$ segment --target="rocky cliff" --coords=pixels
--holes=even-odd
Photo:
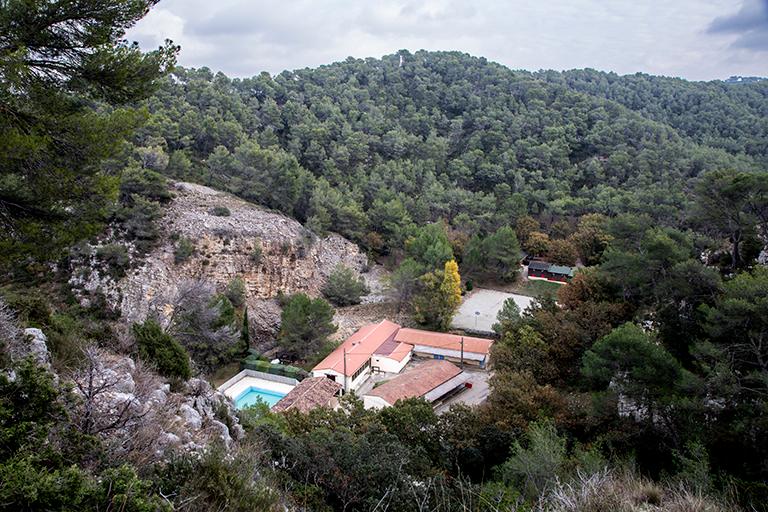
[[[84,360],[81,366],[63,377],[53,371],[45,334],[40,329],[29,328],[7,337],[7,352],[16,363],[28,359],[49,371],[63,390],[71,390],[75,400],[65,402],[74,426],[84,433],[99,436],[111,454],[140,464],[161,460],[169,450],[182,451],[202,451],[213,442],[220,441],[227,450],[244,435],[231,402],[225,395],[213,389],[207,381],[198,378],[176,383],[176,389],[146,366],[130,357],[90,345],[84,351]],[[13,380],[17,377],[12,370],[6,377]]]
[[[74,287],[89,291],[102,290],[111,306],[119,307],[125,322],[143,321],[152,307],[162,309],[164,298],[172,296],[179,283],[186,279],[203,279],[221,289],[236,276],[245,282],[251,324],[257,336],[268,337],[275,333],[279,322],[279,308],[274,299],[280,291],[287,294],[301,292],[317,296],[327,277],[337,264],[342,263],[358,271],[366,269],[367,258],[355,244],[335,234],[320,239],[295,220],[210,188],[190,183],[177,183],[172,186],[174,197],[160,222],[162,243],[130,270],[126,276],[117,282],[109,282],[105,275],[94,269],[72,283]],[[174,255],[175,244],[182,236],[194,244],[194,253],[187,261],[176,263]]]

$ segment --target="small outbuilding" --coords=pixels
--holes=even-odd
[[[551,265],[547,262],[539,260],[534,260],[529,262],[528,267],[528,277],[536,277],[546,279],[547,277],[547,273]]]
[[[551,281],[565,282],[571,279],[574,274],[573,268],[568,266],[555,265],[545,261],[537,260],[529,262],[528,269],[528,277],[535,279],[543,279]]]
[[[272,412],[282,412],[290,410],[296,410],[303,413],[306,413],[315,408],[322,407],[335,408],[338,404],[338,397],[341,393],[342,385],[325,377],[314,377],[307,378],[302,381],[272,407]]]
[[[459,388],[463,388],[470,377],[457,366],[445,360],[431,360],[421,363],[416,367],[378,386],[363,396],[364,408],[382,408],[392,406],[399,400],[410,398],[423,398],[429,402],[434,402]]]
[[[446,333],[435,332],[409,328],[401,328],[395,335],[395,341],[411,345],[415,356],[434,358],[439,360],[443,359],[462,364],[469,364],[483,368],[487,366],[490,356],[490,348],[494,340]]]
[[[574,274],[573,268],[568,266],[551,265],[548,271],[550,281],[551,280],[566,281],[572,278]]]

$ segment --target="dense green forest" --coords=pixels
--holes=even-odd
[[[206,69],[173,68],[178,48],[169,43],[149,54],[121,41],[124,34],[155,2],[85,0],[44,2],[11,1],[0,12],[0,266],[0,510],[545,510],[549,511],[768,510],[768,269],[760,258],[768,232],[768,82],[701,83],[643,75],[623,76],[595,71],[523,72],[456,52],[401,52],[378,59],[352,59],[316,68],[236,80]],[[554,298],[541,296],[523,313],[508,303],[497,320],[489,398],[479,407],[458,406],[439,416],[424,400],[409,400],[382,411],[365,410],[353,395],[343,399],[341,409],[279,414],[257,406],[238,413],[246,434],[228,446],[209,446],[200,456],[172,452],[158,459],[134,447],[116,447],[83,411],[83,394],[74,393],[67,374],[86,365],[89,346],[141,358],[176,389],[195,372],[214,370],[250,343],[243,281],[191,301],[167,331],[152,319],[121,330],[117,313],[96,302],[82,307],[68,289],[69,260],[108,225],[143,255],[159,240],[156,222],[170,198],[166,178],[203,183],[295,217],[319,236],[334,230],[357,242],[392,271],[389,291],[398,308],[429,328],[444,329],[468,281],[506,284],[518,278],[521,250],[580,269]],[[333,332],[333,308],[321,298],[281,297],[283,321],[302,328],[284,329],[278,339],[309,360],[323,348],[315,331]],[[54,362],[50,368],[17,357],[23,327],[40,327],[47,333]],[[366,286],[340,266],[322,292],[338,306],[359,302]],[[122,276],[128,265],[126,248],[114,243],[97,255]],[[176,264],[194,255],[194,240],[175,241]],[[229,427],[235,419],[216,411]]]
[[[766,105],[768,94],[768,81],[747,82],[745,87],[733,86],[738,84],[715,81],[705,83],[639,74],[621,77],[613,73],[604,73],[593,70],[576,70],[563,73],[545,72],[534,74],[550,83],[565,85],[570,89],[617,102],[649,119],[671,126],[699,144],[723,149],[732,154],[746,154],[764,165],[768,138],[768,113]]]

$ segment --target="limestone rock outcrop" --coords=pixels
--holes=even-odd
[[[82,423],[81,430],[100,436],[113,451],[122,452],[128,457],[140,453],[142,458],[161,459],[170,448],[177,451],[199,451],[214,442],[221,442],[227,448],[244,435],[230,400],[204,380],[195,378],[182,383],[174,390],[153,372],[134,361],[131,357],[116,354],[102,349],[91,348],[86,351],[87,362],[72,378],[74,393],[80,398],[76,403],[75,417]]]
[[[269,335],[276,331],[279,320],[279,309],[274,301],[279,291],[288,294],[300,291],[317,296],[327,277],[337,264],[342,263],[358,271],[365,267],[367,259],[358,246],[336,234],[321,239],[308,232],[298,221],[204,186],[178,182],[174,187],[175,198],[167,209],[161,223],[165,242],[148,255],[141,266],[131,271],[119,284],[120,310],[128,322],[142,320],[158,296],[169,296],[180,281],[187,278],[203,279],[222,289],[236,276],[245,282],[251,322],[258,333]],[[175,264],[173,238],[186,237],[195,245],[195,254],[185,262]],[[230,215],[220,217],[214,214],[214,208],[227,209]]]
[[[97,292],[103,295],[109,307],[120,311],[125,322],[130,323],[143,320],[154,307],[162,312],[163,298],[173,296],[178,284],[187,279],[201,279],[209,282],[221,290],[236,276],[245,282],[250,322],[256,338],[272,338],[278,329],[280,310],[275,300],[279,292],[287,294],[302,292],[317,297],[328,276],[340,262],[357,271],[367,270],[367,257],[357,245],[336,234],[321,239],[304,228],[298,221],[225,193],[201,185],[179,182],[172,186],[174,198],[164,210],[163,217],[159,222],[162,242],[151,252],[133,265],[125,277],[116,282],[93,265],[81,272],[73,272],[72,287],[88,292],[84,297]],[[176,263],[174,253],[175,244],[182,236],[194,244],[194,253],[185,261]]]

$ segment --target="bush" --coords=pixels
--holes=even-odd
[[[148,320],[141,324],[134,324],[132,329],[138,346],[139,354],[142,358],[155,364],[159,373],[170,378],[176,378],[187,379],[191,377],[191,371],[189,357],[185,349],[171,336],[162,330],[159,324],[153,320]]]
[[[168,202],[172,197],[168,189],[166,178],[160,174],[149,169],[129,168],[124,171],[121,179],[120,190],[120,198],[121,202],[128,204],[132,203],[137,195],[152,201],[156,201],[162,203]]]
[[[323,295],[332,303],[337,306],[347,306],[361,303],[361,297],[369,292],[369,290],[362,277],[358,277],[353,270],[343,265],[339,264],[330,275],[325,285],[322,290]]]
[[[189,454],[172,457],[165,465],[155,470],[154,481],[175,503],[175,510],[184,510],[190,512],[217,510],[237,511],[273,510],[278,500],[278,496],[266,486],[257,469],[259,462],[256,449],[242,449],[232,453],[227,452],[216,443],[199,457]]]
[[[194,245],[190,239],[182,236],[178,240],[175,247],[174,252],[174,260],[176,264],[180,264],[188,261],[195,252]]]
[[[528,443],[527,447],[523,447],[519,442],[515,442],[512,447],[512,455],[500,468],[500,474],[505,482],[517,484],[518,488],[522,487],[530,499],[538,496],[548,485],[556,480],[563,470],[566,462],[566,441],[564,437],[559,436],[553,424],[544,420],[543,422],[531,424],[526,435]]]
[[[231,303],[236,308],[240,308],[245,304],[246,290],[244,281],[239,277],[233,279],[229,282],[225,291],[224,290],[224,295]]]
[[[130,259],[126,247],[120,244],[109,244],[99,247],[96,252],[96,255],[99,260],[106,265],[106,269],[108,274],[115,279],[119,279],[126,275],[126,271],[130,265]]]
[[[215,206],[210,212],[211,215],[223,217],[227,217],[231,215],[231,214],[230,210],[226,207],[220,206]]]
[[[467,292],[472,291],[473,289],[473,283],[471,280],[467,280],[465,284],[465,288]]]
[[[261,263],[263,256],[263,249],[260,242],[256,241],[250,255],[250,259],[253,264],[258,265]]]

